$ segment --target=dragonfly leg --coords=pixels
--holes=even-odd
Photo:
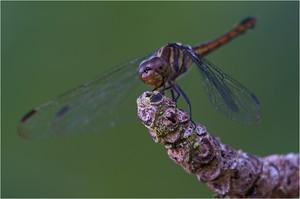
[[[177,101],[180,96],[180,93],[178,92],[176,92],[177,96],[175,98],[175,95],[173,87],[169,82],[169,86],[165,87],[165,85],[162,90],[159,91],[163,94],[165,94],[165,91],[169,89],[171,89],[171,93],[172,99],[174,102],[178,102]]]
[[[163,92],[167,90],[172,88],[172,86],[170,85],[166,87],[164,86],[162,90],[159,91],[162,92]]]
[[[163,95],[165,95],[165,90],[169,89],[165,87],[165,84],[162,89],[158,91]],[[157,90],[157,88],[155,88],[151,91],[153,91]]]
[[[173,84],[170,80],[169,83],[169,84],[172,88],[172,90],[174,90],[177,94],[176,98],[174,99],[176,99],[175,103],[180,96],[181,94],[188,105],[189,111],[189,113],[190,119],[195,129],[196,125],[195,123],[192,119],[192,111],[191,104],[187,96],[184,92],[180,87],[178,84],[174,83]]]
[[[176,102],[177,102],[178,97],[175,98],[174,90],[172,88],[171,90],[172,100]],[[179,96],[178,94],[177,96]]]
[[[172,88],[171,86],[166,87],[165,84],[163,87],[159,92],[163,94],[164,95],[165,95],[165,91]],[[156,90],[155,88],[154,90]]]
[[[169,85],[172,89],[171,88],[171,93],[173,101],[177,102],[177,101],[180,96],[180,92],[176,92],[177,96],[175,97],[174,89],[172,85],[172,83],[171,85],[169,80]]]

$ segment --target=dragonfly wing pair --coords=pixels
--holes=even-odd
[[[130,92],[140,85],[137,73],[138,64],[153,53],[150,53],[132,60],[132,61],[122,64],[103,74],[83,84],[78,87],[52,99],[40,106],[35,108],[23,117],[19,124],[19,133],[22,138],[34,138],[47,137],[51,135],[70,134],[95,133],[100,131],[108,127],[113,126],[126,121],[125,119],[134,118],[135,104],[135,100],[136,96]],[[126,100],[125,93],[128,97],[126,104],[122,102]],[[133,92],[137,95],[138,92]]]

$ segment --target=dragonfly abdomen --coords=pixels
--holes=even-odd
[[[256,18],[252,17],[249,17],[245,19],[241,21],[241,22],[231,29],[224,34],[217,38],[211,41],[193,47],[193,49],[198,55],[205,56],[214,50],[227,43],[238,36],[245,32],[248,29],[253,28],[256,22]]]

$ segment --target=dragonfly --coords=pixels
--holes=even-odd
[[[258,99],[253,93],[240,83],[222,71],[205,57],[212,52],[248,30],[254,28],[256,21],[256,17],[247,17],[241,21],[229,30],[220,36],[210,41],[194,46],[184,45],[180,43],[170,43],[151,52],[115,67],[105,73],[98,76],[65,93],[58,96],[33,109],[23,116],[19,123],[18,130],[19,135],[23,138],[39,138],[54,135],[80,134],[83,133],[94,133],[102,131],[106,128],[118,125],[123,122],[124,124],[134,113],[134,104],[140,83],[140,80],[153,87],[153,90],[161,89],[163,93],[170,88],[172,96],[175,102],[181,95],[187,103],[189,108],[190,116],[192,116],[191,104],[187,96],[181,88],[176,82],[177,78],[189,70],[193,64],[198,68],[203,80],[204,89],[211,103],[216,110],[234,121],[245,124],[253,124],[259,122],[260,118],[260,104]]]

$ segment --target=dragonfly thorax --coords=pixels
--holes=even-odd
[[[163,58],[155,56],[153,56],[148,59],[142,62],[139,66],[139,71],[138,71],[140,79],[145,82],[145,83],[154,87],[154,89],[160,88],[161,87],[166,83],[169,72],[166,61]]]

